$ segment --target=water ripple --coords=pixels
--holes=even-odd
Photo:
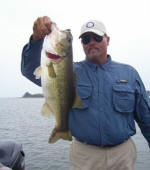
[[[20,141],[23,145],[24,150],[26,154],[26,170],[69,170],[69,150],[71,142],[60,140],[53,145],[48,144],[48,140],[50,133],[53,128],[55,124],[54,118],[46,118],[41,116],[40,112],[42,105],[44,102],[44,98],[34,99],[12,98],[0,98],[0,116],[1,114],[0,123],[0,139],[12,139]],[[149,149],[147,143],[141,134],[139,128],[137,128],[137,135],[134,136],[133,139],[136,143],[138,155],[136,166],[138,170],[149,170],[150,166],[150,156]]]

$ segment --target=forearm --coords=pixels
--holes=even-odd
[[[150,148],[150,109],[148,105],[147,104],[144,99],[141,99],[140,104],[139,102],[139,106],[137,110],[138,113],[136,113],[136,121],[138,124],[144,137],[145,137],[149,145]],[[138,114],[139,113],[141,114]]]
[[[35,41],[31,40],[31,37],[29,43],[25,45],[22,51],[21,67],[21,71],[24,76],[31,81],[39,86],[41,86],[41,80],[39,79],[35,79],[35,75],[34,77],[33,73],[38,66],[40,66],[41,51],[43,43],[43,39],[42,39]]]
[[[149,145],[150,148],[150,100],[147,94],[146,90],[142,81],[139,76],[137,76],[136,85],[136,104],[135,119],[137,122],[140,128],[143,135],[146,139]]]

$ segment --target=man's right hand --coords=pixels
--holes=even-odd
[[[38,40],[45,37],[47,35],[51,32],[51,25],[52,21],[51,20],[48,16],[43,16],[45,17],[41,17],[37,18],[35,22],[34,21],[33,29],[32,40]]]

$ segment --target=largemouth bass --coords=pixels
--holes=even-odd
[[[43,106],[41,111],[43,115],[54,115],[56,122],[55,128],[53,130],[49,139],[49,143],[53,143],[60,139],[68,140],[72,140],[72,136],[68,126],[68,120],[69,110],[74,107],[80,106],[82,105],[82,101],[78,94],[76,93],[75,86],[76,81],[77,77],[73,71],[73,66],[72,43],[72,37],[71,33],[69,29],[65,30],[59,30],[55,23],[52,23],[51,28],[52,32],[45,37],[41,54],[41,66],[36,69],[34,73],[37,79],[41,77],[41,82],[44,96],[46,101]]]

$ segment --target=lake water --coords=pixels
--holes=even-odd
[[[55,124],[54,118],[46,118],[41,116],[40,112],[44,99],[42,98],[33,98],[28,99],[24,98],[0,98],[0,139],[12,139],[20,141],[23,145],[24,150],[26,155],[26,170],[69,170],[69,150],[71,142],[60,140],[55,143],[50,145],[47,141],[48,141],[49,135],[51,131]],[[138,155],[136,165],[136,170],[150,170],[150,150],[146,141],[140,132],[140,130],[137,126],[137,134],[133,138],[136,144],[137,148]]]

